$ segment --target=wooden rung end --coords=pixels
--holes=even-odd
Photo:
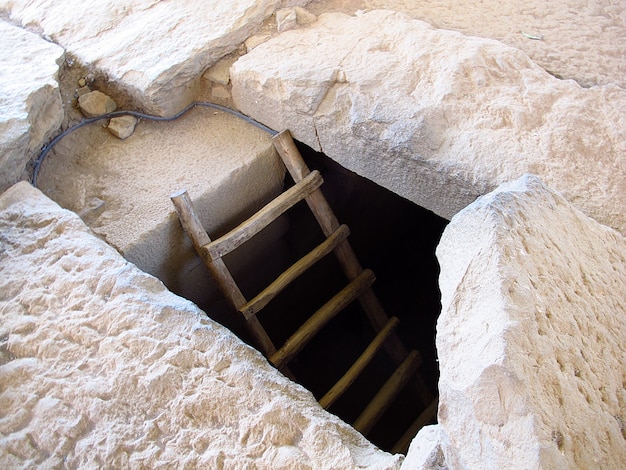
[[[374,273],[368,269],[362,272],[359,276],[327,302],[308,319],[285,343],[278,351],[269,358],[270,362],[280,369],[292,359],[297,354],[301,351],[304,347],[328,322],[372,285],[375,279]]]
[[[385,341],[398,324],[400,320],[396,317],[392,317],[376,336],[364,351],[350,368],[332,388],[320,399],[319,403],[324,409],[328,409],[350,386],[362,372],[381,348]]]
[[[420,363],[420,354],[416,351],[411,351],[407,357],[396,370],[370,402],[365,409],[353,424],[354,428],[366,436],[393,401],[415,372]]]
[[[210,238],[204,229],[198,217],[188,192],[185,190],[180,190],[169,196],[175,208],[180,221],[183,228],[192,241],[195,249],[199,252],[202,246],[211,242]]]
[[[319,171],[315,170],[302,180],[276,198],[265,206],[255,214],[226,234],[214,241],[203,246],[203,249],[211,260],[220,258],[240,246],[262,230],[291,207],[306,197],[322,185],[323,179]]]
[[[223,261],[219,259],[213,261],[207,258],[202,250],[204,244],[211,242],[210,238],[204,229],[196,213],[188,192],[183,190],[171,195],[171,199],[175,207],[184,230],[192,241],[195,248],[216,281],[220,289],[235,311],[246,302],[244,297]],[[267,333],[256,318],[246,323],[248,329],[263,353],[268,356],[274,353],[276,349]]]
[[[309,173],[309,169],[300,154],[290,133],[287,129],[272,137],[274,145],[294,180],[299,181]],[[335,215],[323,195],[321,190],[317,190],[305,199],[319,224],[322,230],[327,236],[334,231],[339,224]],[[378,331],[382,328],[388,319],[388,317],[374,293],[370,290],[358,299],[373,327]],[[349,279],[353,279],[361,272],[362,268],[347,240],[336,248],[335,253],[340,264]],[[385,347],[396,364],[400,364],[407,355],[407,351],[400,341],[393,336],[385,343]]]
[[[308,175],[310,171],[299,152],[289,130],[285,129],[273,137],[272,140],[276,149],[288,170],[294,181],[299,181]]]
[[[273,299],[277,295],[284,290],[287,286],[318,261],[328,254],[340,243],[347,238],[350,232],[346,225],[341,225],[331,236],[294,264],[255,297],[240,308],[239,311],[247,319],[255,315]]]
[[[417,418],[406,431],[394,446],[390,452],[394,454],[399,453],[407,453],[410,444],[421,428],[433,421],[437,413],[438,403],[438,399],[434,399],[431,403]]]

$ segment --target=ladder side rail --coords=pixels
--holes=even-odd
[[[207,267],[231,306],[236,310],[247,302],[226,266],[221,258],[214,260],[210,259],[202,247],[211,241],[203,227],[194,209],[188,192],[183,190],[175,193],[170,196],[182,225],[191,240],[196,251]],[[255,316],[246,322],[246,326],[264,354],[268,357],[276,352],[276,348],[265,330]]]
[[[349,233],[349,229],[346,225],[342,225],[323,242],[291,266],[251,300],[239,308],[239,312],[247,319],[255,315],[263,308],[277,295],[281,292],[308,269],[328,254],[342,241],[348,237]]]
[[[293,179],[297,182],[308,175],[310,170],[304,161],[288,129],[285,129],[272,138],[275,147]],[[332,233],[339,223],[320,188],[306,198],[307,203],[325,234]],[[373,289],[368,289],[359,298],[359,302],[376,332],[380,331],[388,321],[388,317]],[[352,280],[363,270],[349,242],[345,240],[336,248],[334,252],[348,279]],[[384,344],[387,352],[396,364],[401,364],[409,354],[406,348],[394,332]],[[416,378],[412,380],[410,386],[425,405],[430,404],[433,397],[418,373]]]
[[[350,368],[319,401],[320,405],[327,410],[336,400],[340,398],[367,366],[378,352],[390,334],[395,329],[399,322],[398,317],[392,317],[385,326],[376,336]]]
[[[368,434],[403,388],[409,381],[421,363],[418,351],[411,351],[406,358],[373,398],[353,424],[354,428],[365,436]]]
[[[323,179],[319,171],[313,171],[294,186],[275,198],[252,216],[224,235],[216,240],[208,243],[203,246],[203,250],[205,250],[211,260],[218,259],[236,249],[266,227],[282,214],[313,192],[323,183]]]
[[[273,137],[273,143],[291,175],[296,182],[308,175],[309,169],[298,150],[288,130],[285,130]],[[322,191],[318,189],[305,199],[325,234],[332,233],[339,224]],[[388,321],[388,317],[373,290],[369,289],[358,299],[376,332],[380,331]],[[334,252],[347,277],[350,281],[364,271],[347,239],[337,247]],[[398,340],[392,339],[386,343],[386,349],[396,363],[401,363],[406,357],[408,353],[403,344]]]
[[[362,274],[345,287],[328,301],[307,320],[285,343],[276,353],[272,355],[269,359],[279,370],[301,351],[316,334],[333,318],[360,295],[364,289],[368,288],[375,281],[375,276],[371,270],[365,270]]]
[[[402,453],[406,454],[411,442],[414,438],[420,429],[430,423],[432,423],[437,415],[438,405],[438,398],[436,397],[426,409],[422,412],[405,432],[401,438],[395,444],[391,451],[392,454]]]

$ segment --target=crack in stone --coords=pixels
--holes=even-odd
[[[325,153],[324,152],[319,134],[316,123],[315,122],[315,118],[313,115],[313,126],[315,133],[316,139],[321,153]]]

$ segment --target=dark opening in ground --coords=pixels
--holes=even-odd
[[[424,359],[419,371],[433,395],[437,394],[438,371],[435,346],[435,324],[441,308],[438,284],[439,267],[434,252],[448,221],[345,169],[327,157],[299,144],[299,148],[310,169],[319,169],[324,177],[322,190],[340,222],[349,225],[351,232],[349,240],[363,267],[373,269],[377,279],[373,287],[388,315],[398,317],[401,322],[396,330],[407,349],[418,349]],[[354,302],[327,325],[288,366],[300,383],[320,399],[354,362],[373,338],[374,332],[358,303]],[[278,347],[320,307],[346,284],[346,277],[332,253],[308,271],[260,312],[258,318]],[[254,261],[254,267],[237,279],[245,297],[250,299],[293,263],[325,239],[306,203],[301,202],[283,216],[282,224],[287,220],[287,229],[281,239],[267,252],[260,254]],[[329,410],[348,422],[353,422],[396,367],[383,350],[350,388]],[[424,404],[406,387],[367,437],[382,449],[390,450],[405,431],[424,409]],[[216,318],[248,342],[249,337],[239,324],[226,314],[221,318]],[[203,306],[212,315],[220,310],[217,305]],[[287,175],[286,187],[294,183]]]

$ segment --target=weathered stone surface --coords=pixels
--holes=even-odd
[[[87,229],[76,215],[59,207],[23,181],[0,196],[0,355],[0,467],[5,468],[57,467],[278,469],[351,468],[398,469],[402,457],[382,453],[346,424],[320,408],[310,393],[283,377],[256,351],[242,343],[232,333],[209,319],[191,303],[168,292],[160,281],[140,271]]]
[[[317,16],[301,7],[297,7],[293,8],[289,8],[281,9],[276,12],[276,18],[277,30],[281,32],[296,28],[300,25],[304,26],[313,23],[317,20]]]
[[[297,21],[297,15],[295,9],[281,9],[276,12],[276,18],[277,30],[280,32],[285,31],[296,28],[298,24]]]
[[[437,29],[399,13],[375,11],[354,17],[337,13],[320,15],[318,22],[308,28],[284,32],[239,59],[231,69],[233,99],[240,109],[274,129],[290,128],[297,139],[316,149],[320,149],[346,167],[447,218],[502,182],[516,178],[527,172],[535,173],[591,217],[626,234],[626,93],[625,89],[610,85],[585,89],[573,82],[556,79],[534,64],[523,52],[490,40]]]
[[[129,116],[122,116],[116,117],[111,119],[107,127],[108,130],[115,136],[123,140],[129,137],[133,134],[135,127],[137,123],[137,119],[133,116],[127,115]]]
[[[90,118],[106,114],[115,111],[117,107],[116,103],[107,95],[97,90],[83,94],[79,94],[78,103],[82,113],[88,118]]]
[[[57,78],[60,62],[64,55],[63,49],[41,39],[34,34],[0,21],[0,40],[2,44],[0,58],[0,193],[22,178],[26,165],[36,154],[48,139],[61,125],[63,113]]]
[[[229,84],[230,80],[230,73],[229,69],[236,60],[236,58],[231,58],[222,60],[213,67],[209,69],[203,74],[203,78],[207,80],[211,81],[217,84],[225,86]]]
[[[453,468],[447,465],[442,448],[442,441],[445,441],[445,435],[441,426],[435,425],[422,427],[412,442],[406,457],[402,465],[401,470],[445,470]]]
[[[247,39],[244,43],[247,52],[248,52],[256,47],[261,44],[265,42],[271,38],[271,35],[267,34],[261,34],[257,35],[254,35]]]
[[[230,92],[228,88],[220,85],[217,85],[212,87],[211,91],[211,95],[214,99],[219,100],[227,100],[231,98]]]
[[[28,0],[0,1],[0,9],[6,11],[13,21],[41,29],[44,35],[69,50],[82,62],[98,68],[117,86],[147,110],[164,115],[173,114],[192,101],[197,92],[198,81],[203,71],[219,59],[239,46],[276,9],[282,6],[305,5],[307,0],[241,0],[225,2],[220,0],[205,1],[167,2],[151,0],[141,0],[122,5],[115,1],[82,1],[60,2],[52,0],[39,1],[35,6]]]
[[[299,25],[303,26],[311,24],[317,21],[317,16],[306,9],[302,7],[295,7],[294,9],[296,13],[298,26]]]
[[[54,150],[54,155],[44,162],[38,179],[41,190],[65,208],[87,216],[85,220],[91,228],[141,269],[159,278],[173,291],[200,304],[215,295],[214,284],[181,228],[169,196],[180,190],[188,190],[205,228],[212,234],[227,227],[231,228],[277,195],[282,189],[285,169],[273,148],[269,135],[244,121],[221,111],[197,107],[173,122],[152,122],[145,120],[138,125],[132,138],[120,141],[96,123],[69,135],[59,142]],[[244,251],[235,255],[231,267],[237,270],[250,256]],[[97,210],[92,210],[95,199]]]
[[[442,312],[437,325],[437,347],[440,363],[440,401],[438,417],[443,436],[424,433],[415,438],[438,441],[448,468],[620,468],[626,460],[625,414],[626,328],[626,241],[620,234],[588,218],[559,195],[549,191],[535,176],[525,176],[483,197],[455,216],[444,232],[436,253],[441,266]],[[411,452],[429,445],[413,442]]]
[[[549,3],[539,0],[525,0],[522,6],[516,1],[486,0],[446,0],[426,1],[386,0],[317,0],[307,7],[317,13],[336,11],[352,14],[379,9],[398,11],[442,29],[458,31],[468,35],[494,39],[524,51],[534,62],[557,76],[575,80],[583,86],[616,84],[626,89],[626,57],[623,53],[623,39],[626,35],[626,3],[612,0],[554,0]],[[524,33],[543,38],[539,40],[529,39]]]

